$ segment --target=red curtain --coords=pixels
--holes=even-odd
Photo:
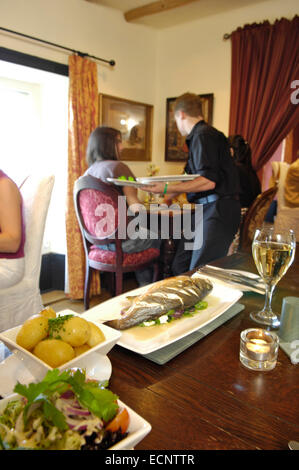
[[[229,135],[240,134],[251,144],[253,165],[257,171],[261,169],[274,153],[280,143],[299,122],[299,107],[291,97],[295,90],[291,86],[294,81],[299,79],[299,64],[298,57],[299,35],[299,17],[295,16],[293,20],[282,19],[277,21],[272,26],[267,20],[261,24],[246,25],[234,31],[231,36],[232,46],[231,93]]]
[[[97,64],[87,59],[76,55],[69,56],[69,99],[68,158],[68,183],[67,202],[66,223],[67,245],[68,274],[69,296],[73,299],[82,299],[84,295],[85,265],[85,257],[81,233],[76,217],[73,199],[73,191],[74,183],[84,172],[87,168],[86,158],[85,158],[87,142],[90,134],[98,125],[98,85]],[[92,277],[91,290],[91,295],[96,294],[100,292],[100,280],[97,272],[95,270]]]

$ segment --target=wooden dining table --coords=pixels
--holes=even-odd
[[[166,203],[160,202],[154,202],[145,204],[144,203],[147,213],[147,228],[154,232],[157,230],[158,237],[161,241],[161,245],[160,249],[161,253],[161,265],[160,269],[163,278],[171,277],[172,268],[171,266],[176,252],[176,239],[177,237],[181,238],[183,227],[183,217],[191,217],[191,213],[195,211],[195,205],[190,203],[183,203],[175,202],[169,208]],[[181,227],[180,233],[174,233],[177,231],[177,227]],[[163,226],[167,228],[167,233],[164,232]]]
[[[250,320],[249,313],[260,308],[264,305],[264,296],[253,292],[245,292],[239,301],[245,308],[241,312],[164,365],[159,365],[138,354],[117,345],[110,352],[108,356],[112,364],[112,374],[109,386],[123,401],[151,424],[152,430],[134,449],[141,450],[287,450],[289,440],[299,440],[299,364],[293,364],[287,354],[279,347],[277,366],[273,370],[264,372],[248,370],[239,361],[240,337],[241,331],[252,327],[262,327]],[[276,288],[272,303],[273,309],[280,314],[283,298],[287,296],[299,296],[299,253],[298,248],[295,260]],[[219,267],[241,269],[257,273],[251,254],[245,253],[238,253],[218,260],[212,264]]]

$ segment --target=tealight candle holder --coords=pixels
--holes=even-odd
[[[272,370],[276,366],[279,344],[279,338],[275,333],[257,328],[251,328],[241,332],[240,339],[240,360],[243,365],[251,370],[266,371]]]

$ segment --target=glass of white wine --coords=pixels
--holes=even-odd
[[[252,245],[252,251],[254,260],[258,271],[266,286],[266,295],[264,309],[258,312],[251,313],[251,318],[257,322],[274,328],[278,328],[280,324],[277,315],[273,313],[271,306],[272,296],[276,285],[285,274],[294,259],[296,243],[294,232],[290,230],[275,231],[275,229],[273,227],[256,229]]]

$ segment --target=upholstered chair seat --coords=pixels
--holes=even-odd
[[[89,309],[89,298],[91,271],[94,270],[101,272],[109,272],[113,273],[116,280],[114,294],[117,295],[121,294],[123,290],[123,272],[132,272],[143,269],[149,266],[153,265],[153,282],[159,279],[159,261],[160,253],[159,249],[151,248],[138,252],[129,253],[123,252],[122,245],[123,238],[119,234],[119,225],[122,224],[127,228],[127,208],[125,203],[125,213],[119,213],[119,199],[120,193],[113,187],[100,181],[98,178],[87,175],[81,177],[75,182],[74,189],[74,202],[77,218],[81,232],[85,255],[86,268],[85,272],[84,295],[84,304],[86,309]]]
[[[149,248],[149,249],[134,253],[124,253],[122,266],[136,266],[142,264],[140,263],[149,262],[155,259],[159,256],[159,250],[155,248]],[[106,264],[115,265],[116,263],[116,251],[111,251],[99,249],[96,245],[91,245],[88,257],[91,260],[99,262]]]

